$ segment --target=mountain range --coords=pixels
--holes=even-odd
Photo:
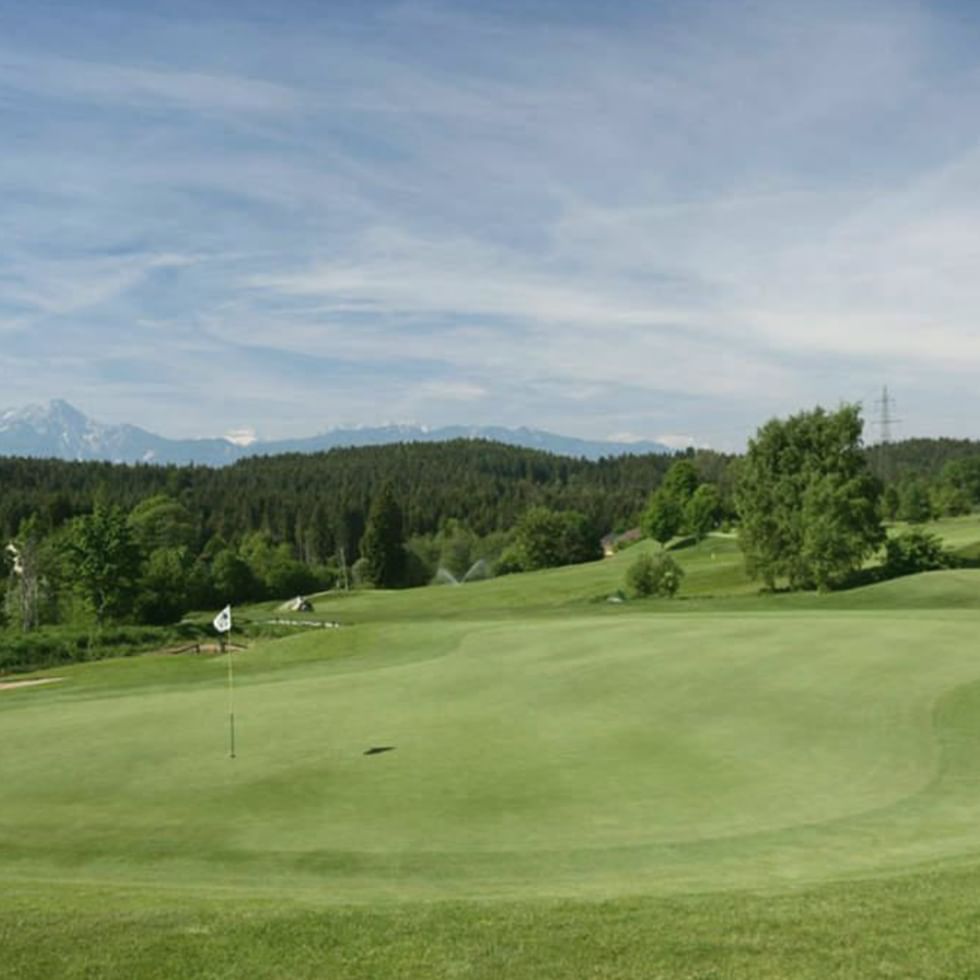
[[[322,452],[333,448],[424,441],[442,441],[461,438],[483,439],[575,457],[597,459],[603,456],[669,452],[669,447],[653,441],[631,442],[584,440],[535,429],[456,425],[430,429],[413,425],[331,429],[309,437],[295,439],[242,442],[226,438],[169,439],[130,424],[105,424],[92,419],[65,401],[56,398],[44,405],[34,405],[0,412],[0,456],[22,456],[76,460],[101,460],[126,463],[191,464],[222,466],[248,456]]]

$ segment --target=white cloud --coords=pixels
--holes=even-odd
[[[660,442],[673,449],[686,449],[691,447],[700,448],[708,448],[707,444],[699,440],[694,435],[668,433],[656,436],[655,441]]]
[[[428,399],[464,402],[478,401],[484,398],[489,394],[486,388],[478,384],[459,381],[441,381],[437,380],[425,382],[418,386],[418,394]]]
[[[270,432],[307,413],[411,415],[433,424],[483,412],[549,413],[549,426],[570,431],[701,432],[716,445],[753,420],[815,400],[832,400],[892,378],[941,398],[944,378],[980,369],[979,151],[963,122],[980,109],[980,71],[945,55],[942,16],[912,4],[707,3],[662,19],[653,5],[631,24],[613,10],[586,25],[436,6],[423,16],[413,4],[373,25],[312,30],[287,10],[269,37],[237,20],[231,33],[196,22],[129,51],[124,65],[46,35],[0,57],[12,150],[0,158],[0,218],[12,229],[3,284],[5,338],[24,333],[25,316],[63,344],[88,310],[93,350],[168,365],[188,393],[182,410],[212,422],[202,378],[187,360],[223,348],[239,359],[228,367],[267,409]],[[301,354],[344,369],[325,384],[291,365]],[[169,292],[153,274],[184,257],[195,263]],[[137,243],[127,256],[110,254],[120,234]],[[236,405],[222,427],[247,418]],[[194,54],[172,42],[193,37]]]

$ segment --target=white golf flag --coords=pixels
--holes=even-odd
[[[231,606],[228,605],[216,615],[213,621],[214,628],[220,633],[225,633],[230,632],[232,625]]]

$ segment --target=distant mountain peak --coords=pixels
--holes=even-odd
[[[365,426],[330,429],[312,437],[269,441],[257,440],[252,429],[238,428],[223,438],[179,440],[165,438],[130,424],[111,425],[95,421],[63,399],[54,399],[43,405],[36,404],[0,412],[0,455],[12,455],[136,463],[224,465],[251,455],[273,455],[289,452],[312,453],[335,448],[421,441],[429,442],[466,438],[480,438],[570,456],[595,458],[633,453],[667,452],[669,448],[653,441],[624,443],[578,439],[522,426],[518,428],[455,425],[436,428],[402,422],[373,427]]]

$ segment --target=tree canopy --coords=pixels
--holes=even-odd
[[[818,407],[783,420],[773,419],[758,431],[740,465],[735,499],[740,520],[739,539],[749,572],[773,588],[782,579],[793,588],[830,588],[856,569],[880,546],[885,537],[877,509],[881,486],[871,474],[861,447],[862,423],[858,406],[846,405],[832,413]]]
[[[404,584],[406,557],[403,541],[404,534],[402,513],[395,496],[392,486],[388,483],[372,503],[361,548],[368,580],[376,586],[387,588],[397,587]]]

